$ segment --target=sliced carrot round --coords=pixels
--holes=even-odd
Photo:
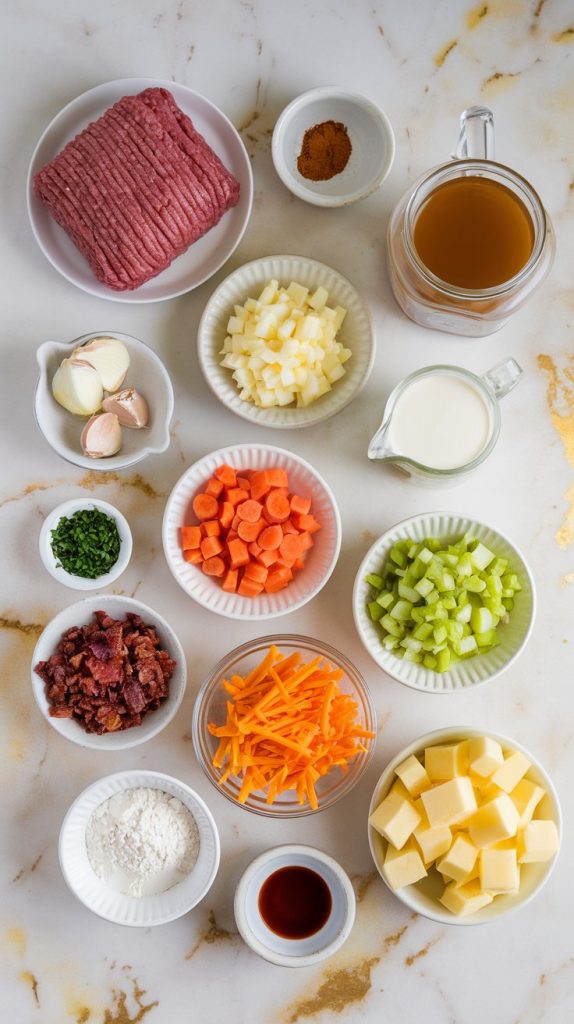
[[[202,566],[202,570],[206,575],[220,577],[224,575],[226,569],[225,564],[222,558],[218,556],[213,556],[203,561]]]
[[[290,503],[285,494],[277,490],[272,490],[266,498],[265,504],[265,508],[269,518],[273,521],[278,522],[282,522],[288,519],[290,514]]]
[[[195,496],[192,505],[193,510],[199,521],[210,520],[216,518],[218,511],[218,503],[215,497],[209,494],[203,492]]]
[[[286,534],[282,540],[279,549],[281,556],[286,560],[294,562],[300,555],[302,550],[301,540],[297,534]]]
[[[252,499],[248,499],[237,506],[236,512],[240,519],[251,524],[257,523],[261,516],[263,510],[263,506],[259,502]]]
[[[280,545],[283,538],[283,533],[280,526],[276,524],[267,527],[260,533],[257,539],[258,543],[262,550],[267,551],[271,551],[277,549]]]

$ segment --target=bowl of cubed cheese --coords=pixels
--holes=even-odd
[[[375,340],[369,309],[352,284],[337,271],[317,261],[299,256],[280,255],[265,257],[252,261],[234,271],[220,284],[207,303],[198,328],[198,351],[201,368],[208,384],[218,399],[234,413],[261,426],[284,429],[307,427],[335,415],[354,399],[366,383],[372,368],[375,354]]]
[[[375,864],[388,889],[414,911],[443,924],[468,925],[487,923],[526,905],[540,890],[550,876],[559,853],[562,831],[562,817],[557,793],[547,773],[535,757],[513,739],[474,728],[462,727],[436,731],[421,737],[400,752],[384,770],[374,790],[369,811],[369,844]]]

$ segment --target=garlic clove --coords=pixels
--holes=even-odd
[[[79,348],[75,349],[72,355],[73,360],[85,362],[89,364],[99,373],[103,387],[107,391],[114,392],[120,387],[125,379],[130,363],[130,358],[126,346],[118,339],[107,336],[95,337]]]
[[[72,413],[83,416],[91,415],[102,407],[103,387],[99,373],[89,364],[65,358],[56,371],[52,380],[52,393],[57,402],[67,410]]]
[[[85,426],[82,432],[81,439],[82,448],[85,454],[92,458],[103,458],[112,456],[120,450],[122,442],[122,433],[118,418],[114,413],[105,412],[92,417]]]
[[[102,408],[107,412],[111,412],[116,414],[121,425],[131,428],[139,429],[147,426],[149,421],[149,410],[146,400],[132,387],[127,387],[104,399]]]

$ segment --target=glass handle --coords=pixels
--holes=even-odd
[[[458,142],[454,156],[455,159],[479,159],[494,160],[494,130],[493,113],[488,107],[474,106],[463,111],[460,118],[460,132]]]
[[[524,372],[514,358],[508,358],[491,369],[483,376],[483,380],[491,387],[497,399],[505,397],[516,385]]]

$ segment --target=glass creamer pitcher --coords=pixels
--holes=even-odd
[[[387,400],[381,425],[369,443],[368,456],[371,460],[391,464],[405,476],[415,482],[434,486],[457,483],[481,465],[491,453],[498,439],[501,423],[499,401],[515,387],[522,375],[522,369],[513,358],[508,358],[480,377],[461,367],[443,364],[424,367],[404,378],[394,389]]]
[[[406,315],[423,326],[471,337],[481,337],[499,330],[545,278],[552,264],[555,246],[551,222],[535,190],[525,179],[507,166],[494,162],[494,132],[492,112],[485,107],[472,107],[461,114],[461,130],[456,153],[452,160],[426,173],[399,202],[392,215],[388,232],[388,244],[390,277],[394,295]],[[492,201],[503,201],[503,211],[521,217],[529,233],[529,244],[523,260],[516,251],[516,233],[508,222],[509,277],[478,287],[459,281],[451,283],[428,267],[429,259],[423,261],[415,243],[415,234],[422,234],[423,214],[427,224],[430,220],[431,202],[436,207],[457,190],[459,206],[450,210],[451,238],[472,253],[474,247],[471,216],[466,222],[462,190],[465,186],[480,190],[485,209],[494,216]],[[493,252],[492,267],[501,256],[498,244]],[[479,214],[475,227],[480,235],[484,230]],[[438,244],[445,243],[440,231],[436,236]],[[493,223],[502,230],[502,221]],[[483,259],[488,261],[488,253],[483,253]]]

